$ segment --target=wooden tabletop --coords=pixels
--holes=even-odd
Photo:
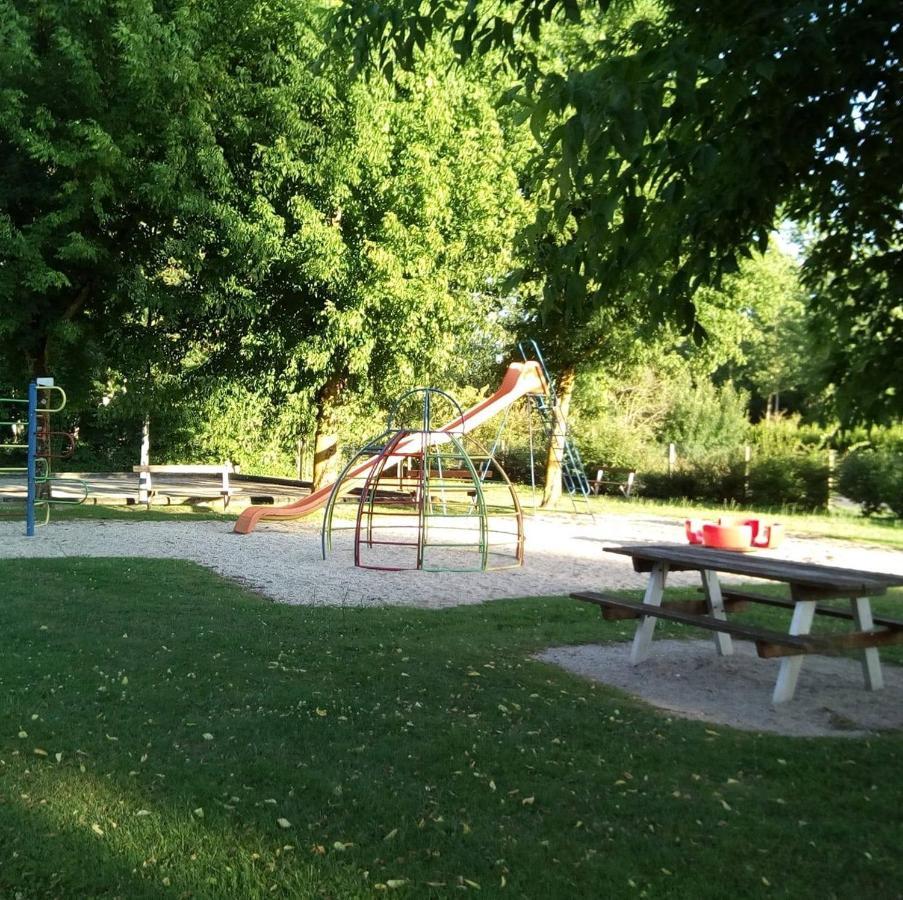
[[[629,556],[633,559],[635,571],[648,571],[653,563],[666,562],[671,570],[706,570],[753,577],[799,585],[820,590],[827,590],[863,596],[884,594],[889,587],[903,586],[903,575],[893,575],[779,559],[767,555],[719,550],[697,545],[679,544],[634,544],[617,547],[606,547],[605,551]]]

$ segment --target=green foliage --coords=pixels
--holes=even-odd
[[[669,410],[662,424],[660,439],[666,443],[675,443],[681,456],[691,459],[733,453],[746,442],[748,434],[748,394],[737,390],[730,382],[718,387],[708,381],[674,385],[675,393],[672,397]]]
[[[809,449],[823,448],[827,443],[829,437],[823,429],[813,424],[803,424],[799,415],[792,416],[773,416],[757,423],[749,430],[749,439],[756,453],[767,456],[789,455]]]
[[[648,306],[688,331],[695,325],[694,293],[736,271],[740,257],[755,246],[764,251],[779,211],[814,230],[806,268],[807,284],[821,293],[820,309],[833,349],[835,394],[846,417],[885,418],[901,413],[901,266],[899,216],[903,160],[891,150],[903,137],[896,80],[898,14],[883,0],[706,4],[675,0],[639,6],[590,0],[508,0],[504,3],[401,0],[383,4],[351,0],[338,8],[335,19],[359,67],[375,66],[391,76],[397,64],[410,67],[419,49],[437,33],[450,37],[459,59],[496,52],[512,67],[517,79],[507,96],[518,105],[540,147],[531,185],[542,201],[528,239],[538,249],[546,308],[556,314],[617,304],[631,294],[643,320]],[[543,42],[565,31],[564,52],[548,59]]]
[[[647,470],[658,467],[663,457],[659,434],[671,408],[671,382],[678,379],[675,373],[667,373],[664,366],[645,366],[633,368],[601,368],[580,376],[575,394],[572,430],[583,458],[591,472],[600,467],[624,467]]]
[[[732,462],[721,457],[710,460],[701,460],[681,464],[670,474],[660,469],[640,472],[638,478],[642,485],[642,496],[658,499],[685,499],[691,501],[718,505],[742,503],[746,500],[744,491],[742,463],[736,460]]]
[[[844,457],[839,469],[838,488],[843,495],[861,504],[864,515],[868,516],[882,511],[885,506],[889,507],[895,516],[903,518],[903,452],[882,448],[855,451]]]
[[[825,454],[802,453],[758,457],[750,462],[748,478],[743,458],[726,459],[722,456],[682,463],[672,474],[659,470],[640,473],[638,477],[643,485],[642,496],[661,499],[683,499],[707,504],[751,506],[756,508],[813,511],[826,510],[828,498],[828,469]]]
[[[279,6],[245,2],[197,4],[179,1],[159,8],[143,3],[46,2],[40,5],[4,0],[0,8],[5,37],[0,48],[0,324],[1,352],[32,372],[54,374],[78,398],[87,392],[92,378],[109,360],[141,372],[147,360],[170,363],[188,349],[173,340],[177,324],[212,313],[208,284],[254,269],[274,222],[239,191],[243,172],[254,151],[252,129],[247,126],[259,92],[267,82],[266,63],[274,57],[264,33],[279,27]],[[150,309],[167,328],[145,331]]]
[[[751,465],[749,479],[749,499],[757,505],[776,508],[781,507],[810,511],[827,509],[828,499],[828,467],[826,453],[798,453],[767,456],[755,459]]]
[[[701,289],[697,298],[708,301],[699,307],[699,320],[708,333],[708,341],[722,348],[722,358],[712,368],[719,380],[730,379],[753,394],[752,409],[756,417],[773,415],[789,409],[816,415],[822,413],[826,347],[813,336],[815,315],[810,307],[811,301],[802,287],[800,265],[773,242],[767,252],[742,262],[739,272],[725,280],[721,291]],[[713,320],[712,309],[719,314]]]
[[[839,431],[832,436],[832,445],[840,451],[846,451],[867,448],[894,450],[903,453],[903,422],[895,425],[882,427],[878,426],[852,428]]]

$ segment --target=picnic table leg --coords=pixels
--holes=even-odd
[[[772,699],[773,705],[789,701],[793,698],[804,657],[801,653],[793,656],[787,656],[782,659],[779,672]],[[790,635],[804,635],[809,634],[813,621],[817,602],[813,600],[796,601],[789,632]]]
[[[635,665],[643,661],[648,655],[657,618],[653,616],[643,616],[637,626],[630,654],[630,664]],[[655,563],[650,572],[644,597],[644,603],[655,606],[661,606],[668,567],[668,563]]]
[[[709,570],[701,570],[701,575],[708,611],[711,616],[722,621],[727,620],[720,584],[716,572]],[[731,635],[720,632],[713,632],[713,639],[719,656],[733,655],[733,645]]]
[[[862,650],[862,665],[866,688],[870,690],[880,690],[884,686],[878,648],[871,647]],[[868,597],[851,598],[851,604],[857,631],[871,631],[875,629],[870,605],[870,601]]]

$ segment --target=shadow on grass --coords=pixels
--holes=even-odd
[[[165,889],[192,896],[368,896],[381,884],[400,896],[443,894],[451,888],[528,896],[595,897],[634,890],[705,897],[758,892],[766,880],[793,894],[830,893],[839,882],[860,893],[878,894],[900,881],[895,792],[903,743],[894,736],[843,745],[739,733],[670,719],[624,696],[529,659],[542,646],[624,638],[632,627],[603,621],[587,605],[549,597],[438,611],[322,609],[269,605],[192,564],[164,560],[74,560],[0,561],[0,582],[5,585],[3,654],[0,658],[0,893],[63,896],[157,896]],[[833,848],[829,855],[812,854],[809,842]],[[868,833],[868,857],[858,839]]]

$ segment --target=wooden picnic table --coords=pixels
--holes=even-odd
[[[805,654],[813,653],[830,655],[849,650],[860,650],[866,689],[877,690],[883,686],[878,647],[903,642],[903,620],[872,616],[870,597],[883,595],[890,587],[903,585],[903,575],[892,575],[778,559],[768,555],[739,553],[681,544],[641,544],[604,548],[609,552],[630,556],[635,570],[649,575],[643,603],[595,592],[577,592],[570,596],[599,605],[606,619],[639,618],[629,660],[636,666],[649,655],[656,621],[661,618],[712,630],[717,653],[729,656],[733,651],[732,638],[755,641],[760,658],[781,657],[781,664],[772,699],[777,704],[792,700]],[[743,608],[753,602],[793,610],[787,633],[727,619],[727,613]],[[704,600],[671,602],[664,600],[665,583],[669,571],[699,571]],[[789,585],[789,594],[786,598],[721,587],[719,573],[751,577]],[[852,631],[828,635],[812,635],[811,628],[816,615],[847,620],[854,626]],[[849,608],[827,605],[823,601],[847,599]]]

